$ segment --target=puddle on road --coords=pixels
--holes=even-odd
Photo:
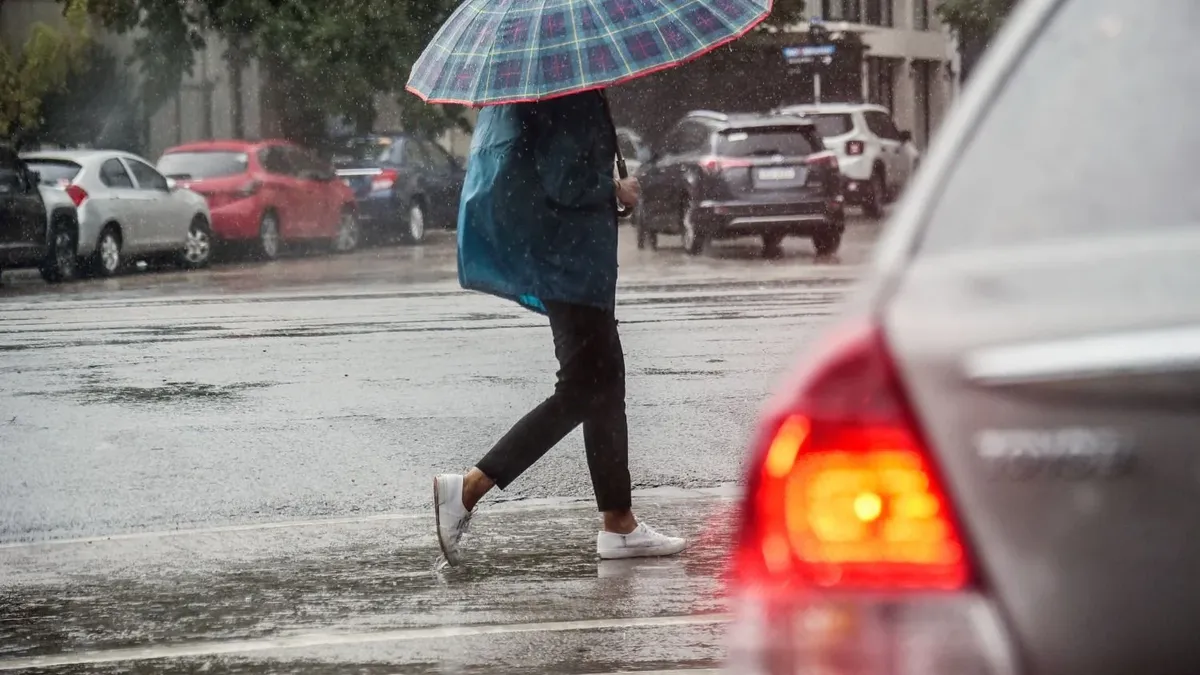
[[[227,402],[240,399],[246,391],[274,386],[271,382],[249,382],[226,384],[217,384],[194,382],[175,382],[169,381],[152,386],[115,385],[101,382],[95,377],[88,377],[81,388],[55,392],[34,392],[27,395],[75,398],[83,403],[128,404],[177,404],[197,401],[218,402]]]

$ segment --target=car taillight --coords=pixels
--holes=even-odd
[[[701,160],[700,165],[708,174],[718,174],[727,169],[738,168],[747,168],[753,165],[752,160],[744,159],[738,159],[722,157],[708,157]]]
[[[850,156],[856,156],[864,154],[865,146],[863,142],[864,141],[852,140],[846,143],[845,148],[846,154]]]
[[[811,168],[816,167],[822,167],[837,171],[840,167],[836,155],[829,151],[824,151],[807,156],[804,163]]]
[[[371,185],[371,192],[391,190],[400,176],[395,169],[382,169],[380,173],[373,177]]]
[[[258,180],[250,180],[241,186],[235,194],[240,198],[248,198],[254,196],[262,188],[262,182]]]
[[[809,358],[797,380],[789,386],[763,428],[748,482],[734,557],[735,624],[730,659],[738,672],[782,674],[832,672],[841,675],[948,675],[955,673],[999,674],[1007,671],[1012,659],[998,655],[995,645],[1004,643],[998,615],[982,594],[949,499],[911,411],[879,327],[868,320],[837,335]]]
[[[74,203],[76,207],[80,207],[89,196],[85,189],[77,185],[73,184],[66,186],[65,191]]]

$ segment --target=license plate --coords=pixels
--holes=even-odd
[[[794,180],[796,177],[796,169],[793,167],[783,167],[779,168],[762,168],[757,171],[757,179],[765,181],[775,181]]]

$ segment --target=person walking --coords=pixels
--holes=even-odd
[[[615,314],[618,234],[617,203],[633,208],[641,194],[636,178],[613,179],[617,149],[616,133],[603,91],[595,90],[534,102],[488,106],[479,111],[458,217],[458,272],[462,287],[503,297],[548,317],[559,367],[554,393],[517,422],[466,474],[443,474],[434,478],[434,504],[438,542],[448,563],[461,564],[460,546],[478,502],[494,487],[505,489],[575,428],[582,425],[587,463],[602,523],[596,545],[599,558],[610,559],[673,555],[685,549],[685,539],[662,535],[635,517],[631,502],[624,357]]]

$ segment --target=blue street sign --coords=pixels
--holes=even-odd
[[[813,45],[800,47],[800,55],[804,57],[831,56],[836,52],[836,45],[829,44],[827,45]]]

